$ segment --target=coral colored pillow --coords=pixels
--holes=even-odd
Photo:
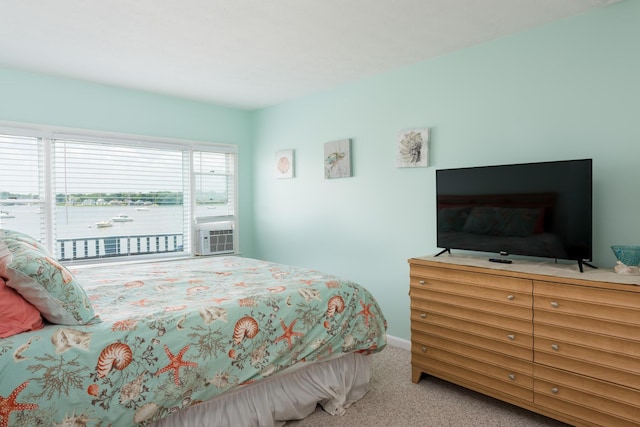
[[[70,271],[53,259],[52,255],[30,237],[14,232],[10,236],[6,233],[0,233],[0,278],[4,279],[7,286],[14,289],[27,301],[36,307],[44,318],[53,324],[72,325],[81,325],[101,321],[96,315],[86,293]]]
[[[19,333],[40,329],[45,326],[40,313],[36,308],[25,300],[14,290],[6,286],[5,281],[0,278],[0,338],[6,338]]]

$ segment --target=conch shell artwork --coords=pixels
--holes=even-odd
[[[428,166],[428,154],[429,128],[421,129],[403,131],[399,133],[397,167],[424,167]]]

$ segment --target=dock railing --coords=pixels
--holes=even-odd
[[[68,238],[57,239],[58,260],[63,261],[88,260],[105,258],[178,252],[182,252],[184,241],[183,234],[170,233],[166,234],[139,235]]]

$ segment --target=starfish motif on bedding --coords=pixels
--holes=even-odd
[[[157,371],[155,375],[158,376],[168,371],[173,370],[174,382],[178,387],[181,383],[179,375],[179,371],[180,367],[184,367],[189,366],[196,367],[199,365],[195,362],[183,361],[182,358],[183,356],[189,348],[189,345],[185,346],[177,355],[173,355],[167,345],[164,345],[165,352],[170,359],[170,363],[166,366]]]
[[[303,336],[303,333],[299,332],[293,332],[293,328],[298,319],[293,320],[288,327],[281,318],[281,326],[284,331],[283,335],[279,336],[274,342],[274,344],[282,340],[286,339],[288,343],[289,348],[292,349],[292,338],[296,336]]]
[[[375,316],[370,310],[372,303],[365,305],[363,301],[359,300],[361,306],[362,306],[363,310],[362,310],[356,314],[356,316],[360,315],[364,315],[365,324],[368,328],[369,324],[369,317],[375,317]]]
[[[20,411],[36,409],[39,408],[37,404],[15,402],[18,395],[30,382],[26,381],[12,391],[10,395],[6,398],[0,396],[0,427],[8,427],[10,414],[15,411]]]

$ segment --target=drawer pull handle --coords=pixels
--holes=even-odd
[[[513,340],[517,339],[514,337],[516,336],[512,334],[508,334],[507,336],[509,340],[515,341]]]
[[[426,283],[425,280],[420,280],[419,283],[420,284],[424,285]]]
[[[511,373],[510,375],[509,373],[509,377],[511,380],[515,380],[516,378],[515,374]]]
[[[426,346],[422,346],[422,348],[421,348],[423,353],[426,353],[427,349],[427,348]]]
[[[558,308],[559,306],[560,305],[556,302],[554,301],[549,304],[554,308]]]
[[[514,295],[509,295],[508,294],[507,299],[512,301],[515,298]]]
[[[421,312],[420,317],[424,319],[424,317],[425,319],[427,315],[426,314],[426,313],[422,313]]]
[[[551,347],[553,350],[557,351],[559,350],[559,346],[556,344],[552,344]]]
[[[559,391],[557,387],[553,387],[551,390],[552,393],[554,394],[558,394],[558,390]]]

